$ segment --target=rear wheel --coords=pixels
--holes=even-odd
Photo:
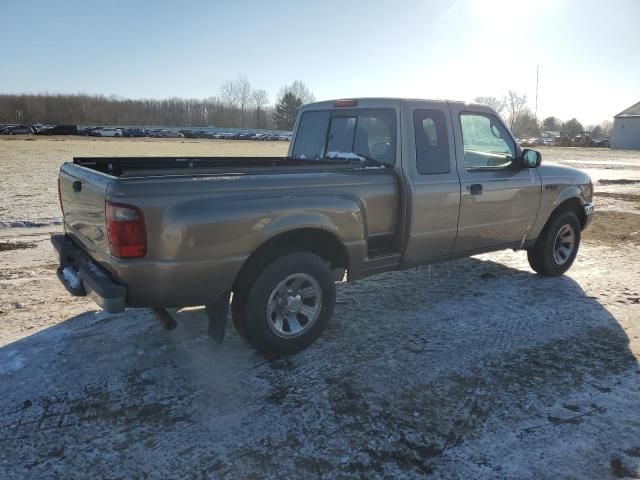
[[[578,219],[572,211],[563,211],[551,218],[533,247],[528,250],[528,260],[532,269],[543,276],[558,276],[564,274],[572,265],[578,252],[581,236],[581,227]]]
[[[248,287],[245,294],[240,293],[237,304],[234,297],[233,315],[237,330],[257,349],[264,353],[274,355],[286,355],[295,353],[307,347],[319,337],[326,327],[333,313],[335,302],[335,287],[332,272],[326,262],[313,253],[300,252],[287,254],[277,258],[265,266]]]

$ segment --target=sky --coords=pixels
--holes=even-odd
[[[536,107],[536,69],[539,65],[537,117],[555,116],[565,120],[576,117],[586,125],[602,122],[640,100],[640,0],[397,0],[247,1],[156,0],[152,1],[0,0],[0,93],[91,93],[133,98],[161,98],[172,97],[205,98],[218,95],[222,83],[243,73],[255,88],[267,89],[272,103],[281,87],[301,79],[320,100],[355,97],[387,96],[471,101],[478,96],[502,96],[511,90],[527,95],[532,112]]]

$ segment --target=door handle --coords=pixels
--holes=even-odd
[[[467,185],[467,189],[471,194],[472,195],[478,195],[482,194],[483,190],[483,185],[481,184],[470,184],[472,185]]]
[[[82,189],[82,183],[79,181],[74,181],[72,185],[74,192],[79,193]]]

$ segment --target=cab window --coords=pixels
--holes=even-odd
[[[395,165],[396,147],[396,115],[393,109],[337,109],[324,111],[310,111],[302,114],[297,131],[293,152],[294,158],[309,159],[315,159],[343,157],[348,158],[354,154],[367,159],[377,160],[390,165]]]
[[[445,116],[442,111],[431,109],[415,109],[413,115],[416,151],[416,166],[418,173],[423,175],[449,173],[450,167],[449,139]]]
[[[312,111],[306,112],[301,117],[296,136],[293,154],[294,158],[307,159],[321,159],[324,155],[325,141],[329,119],[329,111]]]
[[[503,124],[496,118],[490,115],[471,113],[461,113],[460,119],[464,148],[464,167],[468,170],[487,168],[493,169],[510,167],[515,157],[515,145]]]

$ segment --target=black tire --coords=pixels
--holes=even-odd
[[[576,215],[570,211],[566,210],[557,213],[548,221],[533,247],[528,250],[528,260],[531,267],[534,271],[543,276],[559,276],[563,274],[570,268],[574,261],[578,252],[581,236],[581,225]],[[558,236],[562,232],[566,232],[568,227],[573,234],[573,244],[570,252],[563,257],[561,252],[557,254],[557,247],[564,244]],[[566,250],[566,243],[563,250]]]
[[[240,293],[237,304],[235,298],[232,312],[237,329],[256,349],[265,354],[276,356],[288,355],[301,351],[315,341],[326,328],[332,316],[335,304],[335,286],[332,272],[327,263],[315,254],[304,252],[296,252],[282,255],[267,264],[257,275],[246,290],[246,294]],[[303,325],[304,316],[292,315],[300,319],[298,326],[303,326],[299,333],[281,331],[279,335],[273,321],[266,316],[270,298],[275,292],[276,287],[287,279],[297,275],[312,279],[321,293],[313,297],[317,302],[315,319]],[[298,295],[298,300],[303,307],[305,301]],[[290,324],[289,330],[294,330]]]

